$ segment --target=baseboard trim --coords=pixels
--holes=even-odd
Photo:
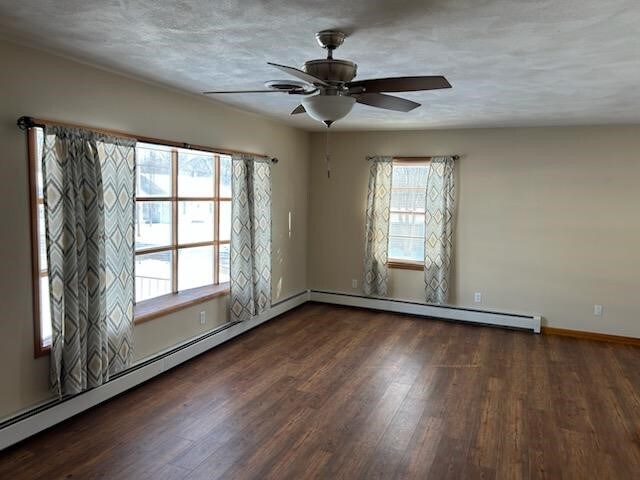
[[[553,335],[598,341],[636,346],[640,346],[640,338],[614,335],[595,332],[575,330],[544,326],[542,329],[542,333],[546,335]]]
[[[376,297],[368,297],[346,293],[310,290],[310,301],[365,308],[416,315],[433,318],[504,327],[530,330],[536,333],[540,333],[542,316],[533,315],[487,311],[443,305],[434,305],[422,303]]]
[[[0,451],[14,444],[126,391],[145,382],[158,375],[227,341],[293,309],[309,301],[309,291],[307,290],[274,304],[270,309],[247,321],[232,324],[227,327],[195,339],[156,356],[139,363],[101,386],[61,401],[56,401],[23,413],[4,422],[4,426],[0,427]]]

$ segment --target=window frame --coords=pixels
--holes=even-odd
[[[195,148],[183,147],[178,148],[174,145],[142,142],[136,147],[145,148],[145,144],[150,146],[157,145],[167,148],[171,154],[171,196],[138,196],[136,189],[135,200],[136,207],[141,202],[152,202],[169,203],[171,207],[171,238],[169,244],[165,245],[138,249],[134,247],[134,257],[147,254],[167,252],[171,252],[171,292],[163,295],[135,302],[134,307],[134,324],[141,323],[223,295],[229,293],[229,282],[219,283],[220,263],[219,259],[220,247],[224,245],[230,245],[230,240],[220,240],[220,206],[222,202],[227,202],[231,205],[232,197],[222,197],[220,193],[221,178],[220,157],[229,155]],[[179,165],[180,150],[194,152],[213,156],[213,196],[181,196],[178,191]],[[199,247],[213,247],[213,283],[203,286],[187,289],[179,290],[178,277],[179,250]],[[180,242],[178,230],[179,218],[179,202],[212,202],[214,207],[213,216],[213,240],[193,242]]]
[[[424,270],[424,261],[418,261],[388,257],[387,260],[387,267],[393,269],[398,269],[420,271]],[[430,166],[431,161],[431,157],[394,157],[392,160],[392,181],[393,183],[393,166],[414,166],[421,165]],[[390,208],[390,212],[389,222],[391,222],[391,214],[406,214],[419,215],[420,213],[404,211],[395,211]],[[425,216],[425,227],[426,225],[426,211],[423,215]],[[394,188],[392,182],[391,192],[393,192]],[[415,239],[419,237],[411,237]]]
[[[30,210],[31,261],[32,275],[32,298],[34,341],[34,356],[36,358],[48,355],[51,349],[50,345],[45,343],[42,337],[41,314],[41,293],[40,282],[43,277],[48,275],[48,270],[41,270],[40,259],[40,250],[39,246],[40,232],[38,213],[39,206],[44,204],[44,198],[38,195],[37,182],[38,167],[37,164],[37,134],[35,128],[29,128],[26,135],[27,141],[28,163]]]

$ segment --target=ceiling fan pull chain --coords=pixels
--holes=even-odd
[[[329,126],[327,126],[325,141],[325,159],[327,171],[327,178],[330,178],[330,165],[329,144]]]

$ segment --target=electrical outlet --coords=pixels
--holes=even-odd
[[[474,302],[477,303],[481,303],[482,299],[482,295],[481,292],[475,292],[474,297]]]
[[[201,311],[199,315],[200,324],[203,325],[207,324],[206,323],[206,313],[205,311]]]
[[[352,279],[352,288],[354,288],[354,289],[358,287],[358,280],[356,279]]]
[[[603,306],[601,305],[596,304],[595,306],[594,304],[594,315],[597,316],[602,316],[603,314]]]

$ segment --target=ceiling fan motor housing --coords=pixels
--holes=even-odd
[[[343,83],[350,82],[357,75],[357,65],[351,61],[334,59],[318,59],[305,62],[303,69],[306,73],[331,83]]]

